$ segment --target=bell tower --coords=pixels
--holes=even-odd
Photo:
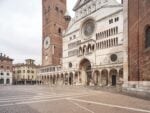
[[[58,65],[60,64],[60,60],[62,57],[62,32],[66,29],[67,25],[66,21],[65,21],[64,17],[66,10],[66,0],[42,0],[42,19],[43,23],[42,28],[42,66],[54,65]]]

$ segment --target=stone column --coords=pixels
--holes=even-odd
[[[49,85],[51,85],[51,78],[49,74]]]
[[[96,73],[95,72],[91,70],[92,76],[91,80],[90,81],[90,85],[94,86],[96,82]]]
[[[124,21],[124,29],[123,33],[124,31],[123,37],[124,35],[123,39],[124,37],[124,42],[123,49],[124,47],[123,54],[124,52],[123,56],[124,60],[123,58],[123,80],[124,82],[123,87],[128,87],[128,73],[129,75],[128,70],[128,0],[124,0],[123,7],[124,5],[123,9],[124,7],[123,11]]]
[[[12,77],[10,77],[10,85],[12,85]]]
[[[120,78],[119,75],[119,70],[121,69],[117,68],[117,73],[116,77],[117,81],[115,82],[118,82]]]
[[[81,72],[82,85],[88,85],[86,84],[87,82],[87,78],[86,73],[83,69]]]
[[[65,83],[67,78],[67,85],[69,85],[69,75],[67,73],[65,76]]]
[[[77,83],[79,86],[80,82],[80,72],[78,72],[77,75],[77,80],[78,78]]]
[[[63,85],[65,85],[65,74],[63,74],[63,78],[62,79]]]
[[[111,86],[110,81],[110,69],[106,70],[108,71],[108,86]]]
[[[6,78],[4,76],[4,85],[6,85]]]
[[[120,69],[118,67],[117,72],[117,79],[116,83],[117,81],[116,88],[117,86],[117,91],[120,92],[122,91],[122,81],[120,81],[119,71]]]
[[[99,86],[102,86],[102,79],[101,75],[102,77],[101,73],[101,69],[99,72],[99,77],[98,82]]]
[[[76,85],[74,83],[76,82],[75,77],[75,73],[73,73],[73,82],[72,80],[73,84],[71,85]]]

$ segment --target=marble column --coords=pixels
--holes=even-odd
[[[124,48],[123,53],[124,51],[123,59],[124,57],[123,62],[123,80],[124,82],[123,87],[128,87],[128,73],[129,75],[128,70],[128,0],[124,0],[123,6],[124,10],[123,8],[124,23],[124,32],[123,30],[124,34],[123,37],[124,35],[123,39],[124,37],[124,45],[123,46]]]

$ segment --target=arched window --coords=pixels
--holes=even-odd
[[[91,13],[91,9],[90,5],[88,9],[89,13]]]
[[[108,36],[108,30],[106,31],[107,33],[107,38]]]
[[[118,34],[118,27],[116,27],[116,34]]]
[[[146,36],[145,39],[146,37],[145,42],[145,48],[149,48],[150,46],[150,26],[147,27],[145,33],[146,31]]]
[[[59,9],[56,5],[55,9],[58,13]]]
[[[10,79],[6,79],[6,84],[10,84]]]
[[[109,47],[108,44],[108,39],[107,42],[107,49]]]
[[[2,79],[4,78],[0,79],[0,84],[4,84],[4,79]]]
[[[0,67],[3,68],[3,66]]]
[[[49,5],[48,8],[48,12],[50,12],[51,7]]]
[[[110,37],[110,32],[111,32],[109,28],[109,35]]]
[[[104,36],[106,39],[106,31],[104,31]]]
[[[96,41],[98,38],[98,34],[96,34]]]

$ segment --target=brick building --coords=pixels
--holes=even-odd
[[[42,45],[42,66],[56,65],[60,65],[62,56],[62,33],[65,29],[67,26],[66,22],[64,18],[64,15],[66,11],[66,0],[42,0],[43,22],[43,28]]]
[[[146,89],[150,87],[150,0],[124,0],[124,46],[126,49],[126,51],[124,53],[124,79],[125,83],[124,85],[125,87],[138,88]]]
[[[0,85],[3,84],[1,85],[12,84],[12,65],[13,59],[9,58],[8,56],[4,55],[1,53],[0,54]]]

